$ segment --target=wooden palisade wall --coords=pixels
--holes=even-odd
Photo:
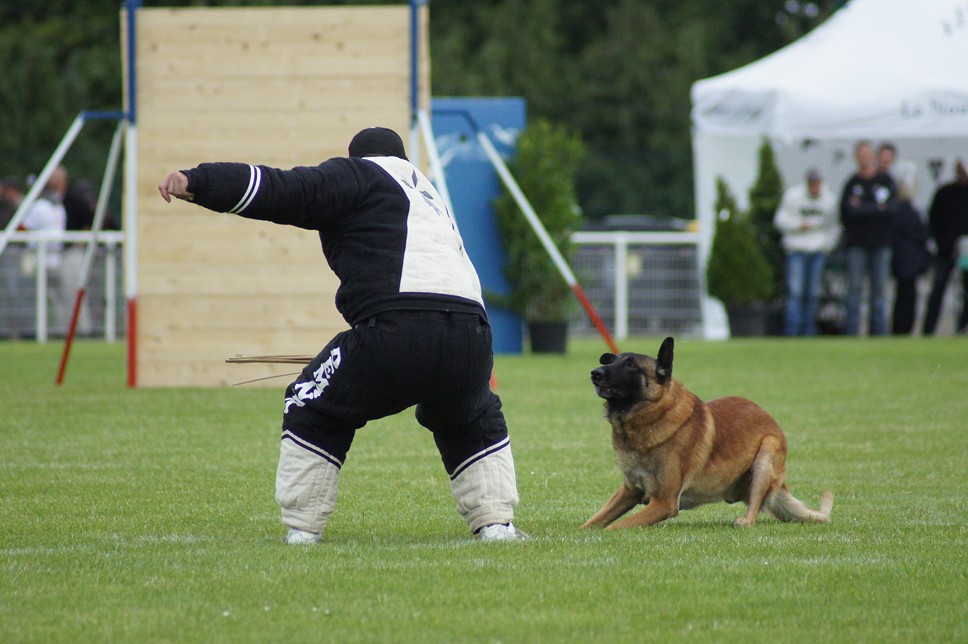
[[[314,164],[345,153],[349,139],[360,129],[374,125],[393,127],[406,139],[410,120],[410,12],[407,6],[378,7],[165,9],[140,9],[137,17],[138,193],[138,257],[137,382],[139,386],[220,386],[300,369],[291,365],[234,365],[223,362],[234,354],[314,354],[345,325],[333,303],[337,280],[326,265],[316,233],[211,212],[183,202],[164,204],[155,186],[169,170],[188,168],[205,161],[238,161],[284,168]],[[285,386],[285,378],[263,381],[270,386]],[[426,73],[426,57],[421,55],[423,77]]]

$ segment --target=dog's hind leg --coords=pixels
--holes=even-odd
[[[584,529],[595,526],[606,526],[641,502],[643,498],[643,493],[623,483],[601,509],[580,527]]]
[[[734,526],[738,527],[753,526],[765,499],[778,487],[783,485],[782,473],[785,466],[782,443],[773,436],[766,436],[763,440],[751,467],[751,473],[747,504],[748,508],[746,516],[735,519]]]

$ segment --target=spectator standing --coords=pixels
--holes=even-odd
[[[859,336],[861,323],[860,317],[861,301],[866,283],[869,290],[869,335],[884,335],[888,332],[885,302],[885,285],[888,277],[891,249],[892,213],[896,196],[896,186],[889,174],[878,173],[872,145],[869,141],[860,141],[855,146],[856,173],[849,178],[844,187],[840,204],[841,221],[844,228],[848,278],[846,334]]]
[[[68,176],[66,169],[59,165],[52,173],[44,189],[24,218],[22,223],[24,230],[63,233],[66,229],[66,212],[62,202],[67,190]],[[67,327],[70,297],[61,272],[63,245],[62,241],[44,241],[48,286],[48,298],[53,316],[53,332],[63,334]]]
[[[20,264],[24,249],[18,244],[8,244],[0,257],[0,337],[16,339],[27,333],[29,323],[22,311],[27,308],[24,296],[24,281]],[[23,194],[20,182],[11,176],[0,181],[0,230],[6,229],[22,200]]]
[[[774,225],[782,235],[782,243],[786,256],[787,299],[785,309],[784,333],[791,336],[800,335],[811,336],[817,333],[817,308],[822,284],[821,280],[826,257],[836,246],[840,237],[837,197],[824,183],[821,173],[816,169],[812,169],[807,173],[805,182],[791,187],[786,190],[774,218]]]
[[[895,299],[892,318],[892,333],[896,335],[909,335],[914,325],[917,300],[917,279],[930,268],[931,257],[927,246],[930,234],[921,214],[915,207],[912,201],[917,188],[912,178],[904,177],[898,183],[898,198],[892,225],[892,251],[891,270],[896,282]]]
[[[936,246],[932,289],[929,298],[922,331],[924,335],[932,335],[935,331],[942,307],[944,295],[951,273],[958,261],[958,238],[962,235],[968,234],[968,171],[962,159],[955,162],[955,181],[943,185],[935,192],[929,211],[929,227]],[[965,319],[964,310],[960,318]]]

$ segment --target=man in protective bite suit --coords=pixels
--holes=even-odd
[[[318,231],[326,260],[340,282],[335,305],[351,328],[335,336],[286,389],[276,495],[287,531],[286,544],[318,543],[336,503],[339,475],[355,434],[368,421],[391,415],[416,405],[416,420],[434,434],[460,514],[482,541],[526,539],[527,535],[513,526],[513,510],[518,501],[514,464],[500,398],[488,388],[493,362],[491,333],[476,271],[466,253],[454,219],[430,181],[407,158],[401,137],[393,130],[378,127],[361,130],[349,143],[349,156],[330,159],[317,166],[284,170],[241,163],[203,163],[193,169],[171,172],[158,186],[167,203],[175,196],[211,210]]]

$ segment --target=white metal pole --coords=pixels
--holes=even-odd
[[[616,335],[619,340],[625,340],[628,336],[628,320],[629,316],[628,285],[628,239],[626,235],[621,234],[616,238],[615,255],[615,323]]]
[[[138,230],[137,203],[137,128],[133,120],[126,129],[125,144],[125,216],[124,229],[126,234],[125,241],[125,283],[127,323],[126,328],[128,344],[128,368],[127,380],[130,387],[137,386],[137,289],[138,278],[137,274]]]
[[[82,112],[73,121],[67,132],[41,172],[21,202],[7,226],[0,235],[0,256],[9,242],[10,238],[20,225],[46,185],[50,177],[61,162],[84,125],[84,116]]]
[[[48,288],[47,247],[46,241],[41,240],[37,242],[36,271],[36,290],[35,308],[36,312],[35,329],[37,343],[46,343],[48,339],[48,327],[47,320],[48,316],[47,295]]]
[[[80,272],[78,277],[74,303],[60,363],[56,379],[56,384],[61,385],[64,379],[67,365],[76,331],[78,320],[81,314],[90,272],[98,245],[98,234],[102,227],[108,198],[113,181],[120,150],[121,137],[125,127],[125,122],[122,118],[114,132],[104,173],[90,233],[85,249]]]
[[[434,136],[430,119],[426,110],[420,109],[417,114],[417,119],[424,138],[425,145],[428,151],[430,166],[437,190],[441,195],[449,212],[454,216],[454,208],[451,200],[444,170]]]
[[[117,306],[117,291],[116,287],[117,271],[116,243],[112,241],[107,244],[105,256],[105,340],[109,342],[114,342],[117,338],[116,326]]]
[[[137,387],[137,349],[138,345],[137,298],[137,254],[138,224],[137,119],[137,16],[142,0],[125,0],[126,28],[125,32],[127,85],[124,98],[125,118],[128,122],[125,131],[125,158],[124,181],[125,205],[124,209],[125,257],[126,331],[127,339],[127,386]]]
[[[411,122],[411,126],[408,133],[408,140],[407,151],[410,162],[415,166],[419,168],[421,164],[419,124],[416,119]]]
[[[91,231],[91,237],[87,244],[78,283],[78,290],[86,287],[93,261],[98,245],[98,234],[102,229],[108,201],[115,175],[120,154],[122,136],[126,127],[125,121],[121,120],[116,129],[113,136],[96,206]]]
[[[609,347],[615,353],[619,353],[619,349],[578,282],[573,272],[547,231],[497,151],[487,136],[478,129],[477,138],[503,182],[513,197],[563,278],[583,307]]]
[[[526,198],[498,152],[484,132],[478,130],[477,138],[503,182],[513,197],[560,273],[570,287],[574,286],[577,282],[575,275],[564,259],[531,205]]]

